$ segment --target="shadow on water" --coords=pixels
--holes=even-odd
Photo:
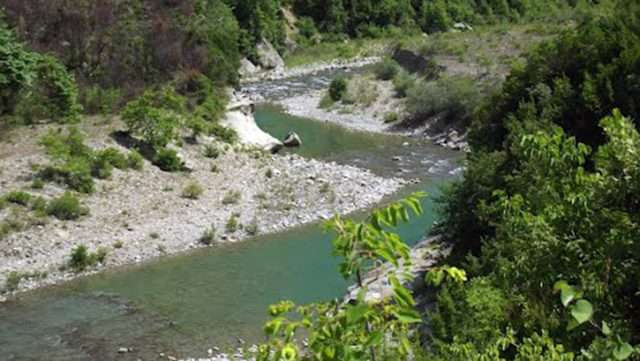
[[[177,356],[204,356],[207,349],[215,345],[237,346],[238,337],[252,343],[261,340],[261,325],[267,318],[266,307],[284,298],[304,303],[340,297],[349,285],[340,279],[336,269],[337,261],[331,257],[331,235],[323,232],[317,223],[276,234],[262,236],[246,242],[209,248],[136,266],[102,273],[65,284],[24,294],[19,299],[0,306],[0,351],[9,360],[131,360],[157,358],[160,352]],[[421,189],[437,196],[438,185],[450,180],[455,171],[458,154],[441,150],[416,140],[348,131],[335,126],[283,115],[271,108],[260,108],[257,115],[259,126],[280,138],[292,129],[302,135],[304,144],[298,151],[305,156],[366,167],[377,173],[385,175],[401,173],[405,176],[421,178],[421,183],[403,192]],[[425,201],[425,214],[399,230],[403,238],[410,243],[419,242],[434,221],[435,212],[432,197]],[[117,354],[120,347],[133,347],[133,353]],[[391,159],[399,156],[401,161]]]

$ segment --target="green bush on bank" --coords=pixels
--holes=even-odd
[[[81,205],[80,200],[76,196],[69,192],[65,192],[62,196],[52,199],[46,207],[46,213],[51,216],[53,216],[61,220],[76,220],[83,216],[88,214],[89,210],[85,207]]]

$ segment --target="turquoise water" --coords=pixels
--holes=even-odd
[[[340,297],[348,285],[339,276],[336,270],[337,261],[331,257],[330,234],[323,233],[319,225],[315,224],[272,235],[267,235],[239,244],[215,247],[80,279],[64,285],[31,292],[0,307],[0,351],[10,360],[120,360],[155,359],[160,352],[177,356],[204,356],[207,349],[215,345],[235,347],[239,337],[249,342],[261,341],[261,325],[266,319],[266,306],[282,299],[291,299],[300,304]],[[294,129],[302,136],[305,145],[299,151],[301,155],[365,166],[381,174],[402,173],[401,166],[412,176],[420,175],[421,183],[403,192],[421,189],[437,194],[439,185],[451,178],[459,154],[444,151],[422,142],[400,138],[347,131],[328,124],[282,115],[272,108],[260,108],[257,114],[257,123],[264,129],[279,137]],[[400,229],[401,234],[410,244],[420,240],[434,221],[433,197],[425,201],[426,214]],[[134,352],[123,355],[116,354],[119,347],[134,347]],[[402,162],[392,161],[392,156],[402,156]]]

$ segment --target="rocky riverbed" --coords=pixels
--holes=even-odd
[[[105,263],[87,272],[91,273],[121,265],[137,263],[203,246],[199,239],[206,230],[215,230],[213,243],[236,242],[258,233],[276,232],[298,225],[328,218],[337,213],[347,213],[376,204],[385,196],[398,190],[406,182],[401,179],[385,179],[359,168],[307,159],[294,155],[281,156],[243,146],[230,147],[214,143],[214,139],[200,139],[198,144],[185,144],[179,152],[191,170],[183,173],[166,173],[147,162],[143,171],[115,171],[110,180],[98,181],[96,193],[82,198],[82,203],[90,209],[90,214],[76,221],[62,221],[52,218],[34,220],[12,206],[0,211],[0,218],[18,216],[27,229],[9,235],[0,242],[0,286],[4,286],[11,271],[23,276],[19,291],[68,280],[82,275],[66,269],[72,249],[83,244],[92,252],[103,249],[108,253]],[[0,194],[20,189],[50,199],[65,190],[56,184],[46,184],[42,190],[29,189],[35,164],[46,164],[48,160],[36,142],[46,129],[42,127],[35,129],[22,129],[12,136],[14,143],[0,143]],[[86,126],[91,146],[97,148],[110,146],[123,149],[109,135],[116,125]],[[197,199],[186,199],[182,194],[184,187],[193,182],[200,184],[205,192]],[[205,146],[212,144],[226,151],[217,159],[205,158]]]

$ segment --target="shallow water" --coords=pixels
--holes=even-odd
[[[303,303],[341,297],[348,284],[341,280],[336,270],[337,261],[331,257],[330,235],[322,232],[319,225],[315,224],[272,235],[267,235],[239,244],[215,247],[80,279],[61,286],[47,288],[22,295],[19,299],[0,306],[0,360],[156,360],[160,352],[176,356],[206,356],[206,350],[214,345],[237,346],[238,337],[249,342],[261,341],[261,323],[266,319],[266,306],[283,298]],[[273,108],[260,107],[257,114],[258,125],[281,139],[290,130],[299,132],[305,145],[296,151],[304,156],[362,166],[382,175],[400,174],[408,178],[420,178],[420,184],[407,188],[404,193],[421,188],[437,195],[439,185],[455,176],[459,154],[441,149],[419,140],[349,131],[334,125],[283,115]],[[433,197],[425,201],[426,213],[400,230],[405,240],[412,244],[422,238],[434,220]],[[134,353],[117,354],[119,347],[133,347]]]

